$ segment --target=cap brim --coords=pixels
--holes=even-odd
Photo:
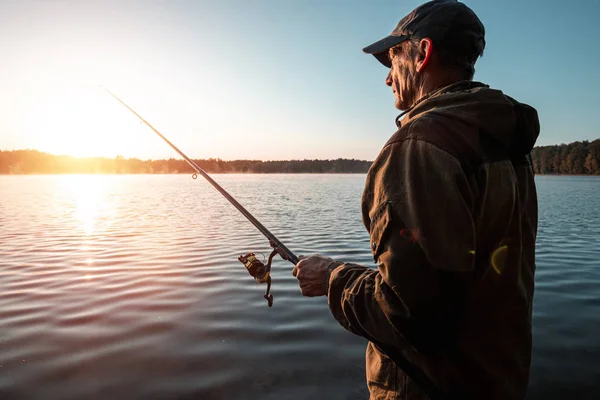
[[[371,54],[375,56],[382,64],[389,68],[392,67],[387,53],[390,48],[395,46],[410,38],[406,35],[395,36],[390,35],[362,49],[365,54]]]

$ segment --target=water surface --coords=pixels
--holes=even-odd
[[[364,380],[364,340],[343,330],[330,315],[325,298],[305,298],[300,295],[290,264],[277,258],[273,268],[275,305],[269,309],[262,297],[265,287],[254,282],[236,256],[251,251],[269,254],[268,242],[224,198],[202,179],[192,180],[188,175],[86,176],[0,176],[0,398],[88,399],[105,398],[302,399],[359,399],[368,397]],[[537,283],[534,310],[534,347],[531,398],[597,398],[600,378],[600,244],[599,177],[537,177],[540,206]],[[373,265],[359,210],[365,175],[214,175],[216,179],[296,254],[320,253],[343,260]]]

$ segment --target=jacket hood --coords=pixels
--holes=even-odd
[[[441,116],[460,121],[478,128],[481,135],[484,135],[509,153],[515,155],[522,155],[527,154],[532,150],[540,131],[540,126],[537,111],[527,104],[521,103],[497,90],[479,82],[461,81],[434,91],[420,100],[410,109],[402,115],[407,115],[402,121],[403,125],[426,114]]]

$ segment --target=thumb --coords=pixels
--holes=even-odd
[[[292,272],[293,276],[296,277],[298,272],[298,268],[297,263]],[[298,255],[298,261],[302,260],[303,259],[308,258],[304,255]]]
[[[292,272],[293,276],[296,277],[298,272],[298,270],[297,263]],[[303,259],[307,257],[303,255],[302,255],[298,255],[298,261],[302,260]]]

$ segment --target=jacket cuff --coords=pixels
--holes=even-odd
[[[335,261],[328,266],[324,283],[325,294],[328,296],[329,294],[329,288],[331,276],[333,271],[344,264],[343,262]]]

